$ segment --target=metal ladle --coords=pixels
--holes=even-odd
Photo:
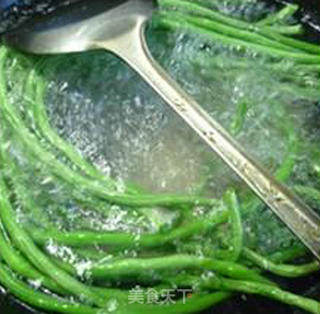
[[[144,33],[146,23],[157,6],[152,0],[91,0],[59,9],[53,13],[33,21],[14,32],[7,34],[5,38],[8,44],[27,52],[38,54],[55,54],[77,52],[99,49],[104,49],[115,54],[121,58],[139,74],[184,120],[250,187],[281,219],[293,232],[313,253],[320,261],[320,218],[315,212],[284,186],[280,184],[250,157],[245,152],[216,121],[212,118],[189,96],[168,75],[152,58],[146,45]]]

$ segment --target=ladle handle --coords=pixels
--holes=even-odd
[[[320,217],[301,200],[284,186],[279,183],[250,157],[245,152],[220,125],[211,117],[169,76],[151,56],[146,44],[144,32],[144,20],[142,17],[131,30],[116,38],[107,42],[97,42],[96,46],[100,48],[104,48],[116,54],[126,61],[133,69],[141,75],[144,79],[185,121],[206,142],[250,187],[280,218],[293,232],[311,251],[320,262]]]

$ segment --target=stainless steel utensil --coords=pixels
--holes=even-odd
[[[156,7],[152,0],[91,0],[75,5],[60,9],[49,15],[35,20],[16,31],[6,35],[6,42],[11,45],[24,51],[37,54],[52,54],[78,52],[99,49],[104,49],[115,54],[124,60],[144,78],[150,85],[186,122],[250,187],[286,224],[316,256],[320,260],[320,217],[284,186],[280,184],[250,157],[244,151],[216,121],[212,118],[190,97],[168,75],[153,59],[149,52],[145,41],[144,32],[146,23]]]

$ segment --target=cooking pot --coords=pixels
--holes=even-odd
[[[37,14],[45,14],[50,11],[59,6],[67,5],[72,2],[76,2],[79,0],[39,1],[7,0],[0,0],[0,15],[3,19],[0,23],[0,33],[16,27],[23,21]],[[209,309],[203,313],[218,313],[219,311],[226,314],[243,313],[271,313],[284,314],[303,313],[295,309],[294,310],[285,305],[259,297],[243,295],[239,295],[229,301],[225,302],[211,310]],[[316,0],[295,1],[303,7],[299,14],[308,28],[308,32],[306,39],[319,42],[320,37],[318,31],[320,30],[317,26],[320,21],[320,3]],[[319,299],[320,297],[320,274],[316,274],[305,278],[292,280],[283,280],[282,284],[292,291]],[[7,297],[2,294],[0,296],[0,313],[8,314],[21,313],[32,313],[35,311],[27,308],[16,300]],[[274,1],[268,1],[273,3]]]

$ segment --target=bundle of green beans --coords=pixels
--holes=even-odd
[[[263,255],[258,241],[247,235],[244,221],[251,223],[268,211],[247,188],[235,186],[227,190],[222,198],[211,199],[199,191],[198,195],[166,195],[149,193],[131,183],[120,188],[117,181],[105,175],[65,139],[61,137],[51,124],[45,104],[49,76],[55,73],[57,67],[65,65],[66,57],[37,57],[25,56],[4,46],[0,46],[0,166],[0,283],[8,292],[27,304],[43,310],[65,313],[189,313],[198,312],[233,296],[237,292],[262,295],[314,313],[320,313],[320,302],[286,291],[267,277],[268,273],[291,278],[303,276],[319,270],[319,264],[311,260],[303,246],[292,237],[288,246],[276,248],[272,253]],[[230,76],[255,65],[256,60],[248,57],[256,54],[268,60],[267,67],[273,71],[281,82],[279,89],[291,89],[313,103],[319,99],[318,83],[320,68],[320,47],[291,37],[301,32],[301,26],[293,23],[292,17],[297,7],[289,5],[260,19],[249,20],[242,16],[234,16],[227,6],[250,6],[250,1],[226,1],[223,7],[219,1],[199,0],[158,0],[160,8],[152,20],[153,31],[179,32],[201,37],[209,44],[214,42],[235,50],[241,57],[227,61],[219,55],[202,54],[200,59],[195,59],[193,66],[207,70],[203,74],[206,79],[215,80],[210,71]],[[282,131],[287,139],[287,154],[274,175],[280,180],[290,183],[296,161],[296,155],[303,150],[304,144],[280,104],[278,112]],[[75,218],[76,229],[69,227],[68,211],[71,206],[80,212],[98,215],[100,220],[108,216],[115,206],[138,224],[140,228],[110,231],[93,230],[83,214]],[[311,176],[316,183],[309,187],[301,183],[291,187],[315,207],[320,205],[318,151],[317,144],[309,147]],[[176,292],[180,289],[189,288],[193,291],[186,299],[175,293],[172,302],[165,302],[160,294],[154,303],[132,302],[133,288],[138,285],[141,293],[166,290]],[[244,130],[249,104],[245,101],[239,101],[228,130],[236,137]],[[175,216],[170,224],[160,224],[155,232],[150,229],[150,222],[157,223],[151,216],[152,209],[160,207]],[[69,258],[55,254],[60,249],[71,252]],[[206,215],[194,215],[200,206]],[[278,222],[270,228],[281,228]],[[48,213],[52,209],[54,217]]]

